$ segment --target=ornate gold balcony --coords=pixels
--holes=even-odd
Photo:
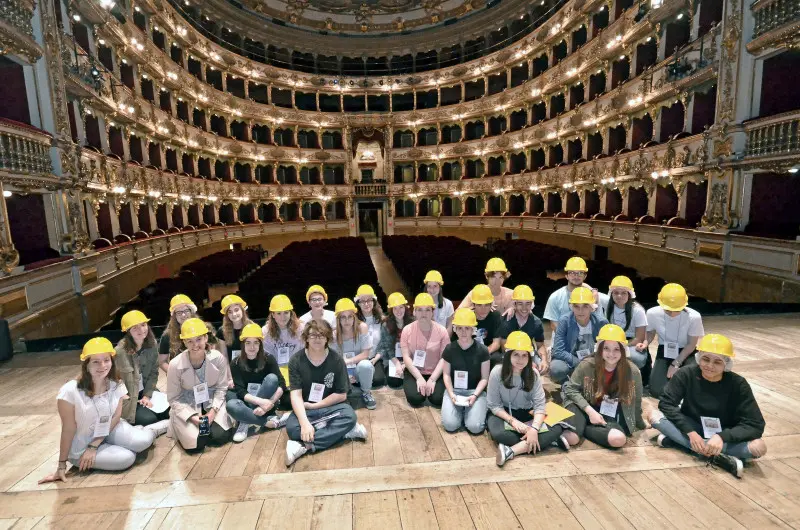
[[[354,191],[356,196],[387,196],[389,187],[386,183],[377,183],[375,184],[355,184]]]
[[[42,56],[42,49],[34,40],[32,25],[31,21],[35,5],[35,0],[1,0],[0,5],[0,55],[11,54],[17,55],[32,63]]]
[[[52,164],[50,156],[51,137],[47,133],[23,124],[0,118],[0,170],[6,173],[13,174],[44,175],[52,173]]]
[[[800,111],[792,111],[787,113],[756,120],[744,125],[747,135],[747,143],[745,156],[752,157],[776,157],[800,154]]]
[[[800,22],[800,0],[762,0],[754,3],[751,7],[755,20],[752,39],[756,39],[767,33],[787,24],[795,22]]]

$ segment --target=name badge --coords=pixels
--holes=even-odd
[[[395,346],[395,357],[398,358],[402,358],[402,352],[401,345],[398,341]]]
[[[397,368],[394,362],[390,360],[388,366],[388,376],[393,378],[397,378],[398,377],[397,372]]]
[[[709,439],[722,431],[721,422],[719,418],[713,417],[709,417],[701,416],[701,423],[703,427],[704,434],[704,438]]]
[[[577,356],[579,361],[590,355],[591,351],[590,349],[579,349],[581,350],[577,350],[576,354]]]
[[[144,390],[143,377],[141,373],[139,373],[138,380],[138,391],[136,392],[141,392]]]
[[[259,391],[261,387],[261,384],[255,383],[248,383],[247,386],[247,393],[256,396]]]
[[[321,401],[323,398],[325,386],[321,383],[312,383],[311,388],[309,395],[309,402],[315,403]]]
[[[355,357],[355,352],[345,352],[343,355],[345,362],[347,362]]]
[[[231,354],[232,361],[235,361],[241,354],[241,350],[233,350],[232,349]]]
[[[604,396],[600,406],[600,414],[607,417],[615,418],[616,416],[618,405],[618,399],[614,399]]]
[[[101,415],[95,425],[93,434],[93,438],[103,438],[108,436],[110,432],[110,423],[111,419],[110,415]]]
[[[288,363],[291,356],[291,347],[287,346],[278,348],[278,364],[283,365]]]
[[[454,405],[457,406],[465,406],[463,407],[469,406],[469,396],[465,396],[455,395],[456,399]]]
[[[664,357],[668,359],[676,359],[679,355],[679,347],[678,343],[674,342],[666,342],[664,349]]]
[[[468,371],[456,370],[454,372],[454,377],[453,384],[456,389],[468,389]]]
[[[425,350],[415,350],[413,360],[413,364],[415,367],[422,368],[425,366],[425,361],[427,353]]]
[[[206,383],[200,383],[193,387],[194,396],[196,405],[201,405],[209,401],[209,394],[208,387]]]

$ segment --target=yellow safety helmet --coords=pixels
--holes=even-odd
[[[660,308],[661,306],[664,310],[675,311],[682,311],[688,304],[688,296],[684,287],[676,283],[669,283],[662,288],[657,298]]]
[[[436,270],[431,270],[427,272],[427,273],[423,281],[426,285],[429,282],[434,282],[443,285],[444,283],[443,278],[440,272]]]
[[[595,304],[594,296],[591,290],[585,287],[577,287],[571,292],[569,300],[569,304]]]
[[[342,298],[337,301],[335,305],[335,315],[337,316],[341,313],[345,311],[352,311],[355,313],[357,310],[353,301],[347,298]]]
[[[508,272],[505,262],[500,258],[496,257],[489,259],[485,268],[485,273],[502,272]]]
[[[720,334],[707,334],[701,338],[696,347],[699,352],[706,352],[720,355],[732,358],[735,357],[732,342],[726,337]]]
[[[564,268],[565,272],[573,271],[577,271],[588,272],[588,268],[585,260],[581,258],[576,256],[569,259],[566,264]]]
[[[371,286],[367,284],[362,284],[357,290],[355,298],[358,298],[362,296],[372,296],[373,298],[377,298],[375,294],[374,290]]]
[[[620,326],[613,324],[605,324],[600,330],[597,336],[597,341],[606,340],[619,342],[627,346],[628,341],[624,331]]]
[[[257,324],[253,323],[249,323],[243,327],[240,336],[240,341],[243,342],[248,338],[255,338],[263,340],[263,335],[262,328]]]
[[[629,292],[631,298],[636,298],[634,288],[631,280],[626,276],[620,275],[615,277],[611,282],[609,288],[609,297],[614,289],[621,289],[625,290]]]
[[[181,327],[180,339],[184,340],[206,335],[209,331],[205,323],[200,318],[190,318],[183,323]]]
[[[170,302],[170,313],[174,312],[174,311],[177,306],[186,304],[194,307],[196,312],[196,306],[191,299],[187,296],[182,294],[178,294],[173,297]]]
[[[322,286],[318,285],[312,285],[308,290],[306,294],[306,301],[308,301],[313,293],[320,293],[324,298],[325,302],[329,301],[328,300],[328,296],[326,292]]]
[[[512,331],[507,338],[504,347],[506,351],[514,350],[525,351],[531,353],[533,350],[533,345],[531,339],[525,332],[519,331]]]
[[[512,295],[512,301],[533,301],[535,298],[533,294],[532,290],[529,286],[525,285],[519,285],[514,288]]]
[[[471,299],[474,304],[490,304],[494,303],[494,298],[492,294],[489,286],[484,284],[479,284],[474,287],[471,293]]]
[[[281,312],[294,310],[292,304],[288,296],[282,294],[273,296],[270,302],[269,309],[270,312]]]
[[[452,322],[453,326],[477,327],[477,319],[475,314],[473,310],[466,308],[458,308],[455,312]]]
[[[106,337],[95,337],[86,342],[81,352],[80,359],[82,361],[93,355],[102,354],[107,354],[113,357],[116,353],[113,345]]]
[[[388,298],[387,305],[389,309],[402,305],[406,305],[408,302],[402,293],[396,292],[391,294],[390,294]]]
[[[436,305],[431,295],[427,293],[420,293],[415,297],[414,304],[414,308],[429,307],[435,307]]]
[[[230,306],[237,304],[241,306],[243,311],[247,309],[247,304],[241,297],[231,294],[224,297],[221,302],[221,314],[225,314]]]
[[[131,328],[137,325],[151,321],[149,320],[143,312],[137,310],[133,310],[124,314],[121,320],[121,331],[126,332]]]

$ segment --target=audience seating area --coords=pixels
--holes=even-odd
[[[182,269],[193,272],[199,279],[209,285],[237,283],[249,273],[259,267],[261,260],[261,253],[257,250],[229,250],[216,253],[186,265]]]

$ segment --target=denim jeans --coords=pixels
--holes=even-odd
[[[227,400],[226,405],[227,411],[230,416],[239,422],[247,424],[253,424],[263,426],[272,414],[268,413],[261,416],[255,415],[253,411],[257,406],[237,398],[232,398]],[[259,390],[254,396],[265,399],[271,398],[275,393],[280,385],[277,376],[271,373],[266,376],[262,382]],[[227,395],[232,395],[232,392]]]
[[[375,373],[375,367],[369,360],[365,359],[356,364],[355,370],[355,376],[362,392],[367,392],[371,391],[373,384],[373,380]]]
[[[353,429],[357,422],[357,417],[355,412],[348,403],[340,403],[332,406],[313,410],[306,410],[306,414],[309,421],[334,413],[339,412],[338,416],[328,421],[326,426],[317,430],[314,435],[314,440],[311,445],[313,451],[324,450],[334,445],[343,439],[345,435]],[[286,427],[288,438],[302,443],[300,422],[293,411],[287,422]]]
[[[562,384],[568,380],[574,368],[570,368],[565,362],[559,359],[552,359],[550,366],[550,379],[555,383]]]
[[[652,427],[656,429],[672,441],[677,444],[691,451],[691,446],[690,441],[687,435],[680,431],[681,430],[665,417],[652,424]],[[749,441],[729,444],[723,443],[722,453],[744,460],[749,460],[754,458],[748,447]],[[696,427],[694,431],[702,436],[703,430],[700,423],[690,418],[684,416],[685,419],[689,421]]]
[[[457,431],[462,425],[466,426],[467,430],[473,434],[481,434],[485,430],[485,426],[488,407],[486,393],[482,392],[471,407],[457,406],[451,401],[449,394],[445,392],[443,397],[443,401],[441,411],[441,419],[443,427],[449,432]],[[474,393],[474,389],[454,389],[454,393],[458,396],[470,396]]]

